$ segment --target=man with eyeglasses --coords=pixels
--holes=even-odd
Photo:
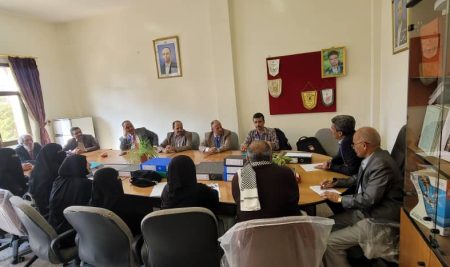
[[[345,211],[332,216],[335,221],[332,232],[329,238],[326,252],[324,256],[324,260],[325,266],[350,266],[347,259],[346,254],[347,249],[356,245],[368,238],[367,231],[367,220],[362,219],[371,219],[377,221],[399,221],[400,211],[403,196],[402,192],[403,180],[399,168],[388,152],[380,148],[380,136],[374,128],[368,127],[364,127],[357,130],[353,137],[353,147],[358,157],[363,158],[358,173],[347,179],[342,178],[325,181],[321,183],[322,188],[343,187],[355,186],[355,193],[351,195],[339,195],[338,193],[328,192],[323,193],[322,197],[332,202],[341,204]]]

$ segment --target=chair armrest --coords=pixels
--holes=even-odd
[[[71,237],[74,241],[75,239],[76,232],[74,229],[70,229],[63,233],[58,235],[58,236],[51,241],[50,247],[51,249],[55,254],[61,262],[65,262],[65,260],[60,253],[60,244],[62,240],[70,239]]]

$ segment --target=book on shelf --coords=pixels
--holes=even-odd
[[[438,229],[440,235],[445,236],[450,235],[450,182],[443,177],[437,178],[438,174],[436,170],[430,169],[423,169],[411,173],[410,178],[414,186],[418,196],[418,203],[410,212],[410,216],[420,223],[430,229]]]
[[[421,149],[426,153],[430,155],[434,153],[435,151],[440,150],[438,146],[439,142],[441,127],[441,116],[446,117],[448,113],[448,106],[443,107],[439,105],[428,105],[426,111],[422,127],[419,141],[418,146]],[[441,113],[444,112],[444,114]]]

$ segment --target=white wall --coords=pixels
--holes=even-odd
[[[209,129],[211,120],[216,119],[223,120],[223,126],[232,130],[237,130],[237,116],[231,56],[231,46],[226,0],[215,1],[210,4],[208,0],[187,1],[183,0],[172,0],[170,6],[165,2],[141,1],[133,7],[117,12],[59,26],[66,55],[65,64],[71,67],[72,78],[70,83],[74,89],[72,97],[77,100],[77,111],[79,116],[89,115],[94,116],[97,134],[102,147],[118,148],[118,137],[123,133],[120,124],[125,119],[131,119],[137,128],[143,126],[156,132],[162,141],[168,131],[171,131],[171,121],[178,119],[183,121],[185,129],[199,132],[201,136]],[[173,35],[179,36],[183,77],[158,80],[152,40]]]
[[[320,128],[330,127],[330,119],[337,114],[350,114],[354,116],[357,122],[357,127],[374,124],[373,114],[375,113],[371,97],[378,88],[373,87],[376,64],[370,52],[379,53],[372,48],[373,14],[372,1],[309,1],[287,0],[283,1],[269,0],[230,0],[230,19],[232,26],[232,38],[240,130],[240,136],[244,135],[253,127],[251,118],[254,112],[260,111],[265,114],[267,127],[278,127],[284,130],[293,145],[301,135],[313,135]],[[266,69],[265,58],[269,56],[277,56],[317,51],[334,46],[345,46],[347,50],[348,75],[337,79],[337,113],[324,113],[277,115],[269,115],[268,95],[266,90]]]
[[[66,77],[67,73],[60,59],[61,54],[58,35],[55,25],[41,21],[17,15],[2,11],[0,11],[0,54],[27,56],[36,57],[37,64],[40,74],[40,78],[47,119],[59,117],[71,116],[75,115],[73,103],[71,98],[67,96],[68,89],[66,81]]]
[[[408,50],[395,54],[392,51],[392,29],[391,6],[391,0],[381,1],[382,5],[381,12],[381,28],[386,30],[381,31],[381,75],[380,79],[381,83],[380,90],[380,133],[382,137],[383,146],[391,149],[397,136],[399,130],[406,122],[407,93],[408,71]]]

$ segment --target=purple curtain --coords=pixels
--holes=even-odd
[[[46,124],[46,118],[42,92],[39,75],[35,59],[29,58],[8,57],[10,63],[18,83],[20,89],[29,112],[31,113],[34,119],[38,122],[40,133],[40,139],[42,146],[51,142],[48,133],[45,128]]]

